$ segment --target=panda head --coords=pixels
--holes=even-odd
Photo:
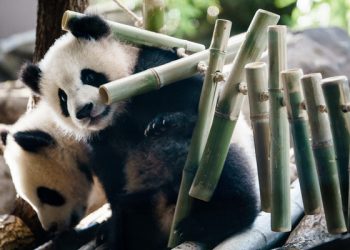
[[[59,134],[52,122],[48,120],[47,111],[37,109],[25,115],[7,131],[1,130],[1,139],[4,146],[4,157],[6,162],[9,167],[14,185],[18,194],[32,206],[37,213],[44,230],[61,231],[76,225],[84,215],[93,185],[93,181],[91,172],[87,164],[87,157],[89,149],[86,144],[79,142],[63,135]]]
[[[111,124],[115,115],[123,111],[125,102],[109,105],[104,104],[101,100],[98,91],[98,87],[102,84],[127,76],[131,74],[135,65],[138,52],[136,48],[119,42],[111,37],[109,27],[106,22],[96,16],[86,16],[73,19],[68,23],[71,32],[64,35],[56,41],[43,58],[38,64],[26,64],[22,69],[20,77],[25,84],[49,103],[50,107],[54,109],[54,113],[58,114],[61,125],[69,131],[73,131],[73,134],[84,136],[103,129]]]

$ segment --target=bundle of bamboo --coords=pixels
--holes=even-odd
[[[315,162],[312,153],[311,145],[309,140],[310,136],[308,125],[307,114],[302,108],[303,102],[303,98],[300,86],[301,85],[300,80],[303,74],[302,69],[294,69],[285,71],[281,73],[284,89],[289,121],[293,139],[295,156],[298,172],[304,207],[305,214],[314,214],[319,212],[321,208],[321,200]]]
[[[301,80],[303,91],[305,98],[307,111],[309,116],[309,120],[312,136],[312,143],[313,151],[317,166],[323,205],[326,218],[328,231],[334,234],[346,232],[346,229],[342,205],[336,160],[330,126],[328,117],[326,113],[324,97],[323,97],[320,84],[322,77],[320,73],[304,75]]]

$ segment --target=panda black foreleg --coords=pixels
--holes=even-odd
[[[119,195],[117,199],[119,204],[114,204],[112,211],[112,226],[111,224],[112,234],[108,235],[113,238],[109,241],[111,245],[110,248],[117,250],[127,250],[150,249],[148,250],[159,249],[166,245],[166,237],[161,232],[155,213],[155,209],[158,197],[163,193],[162,188],[157,188]]]
[[[258,213],[258,200],[255,188],[254,177],[242,150],[235,146],[231,146],[223,170],[222,174],[217,187],[210,202],[206,202],[195,199],[193,205],[192,212],[189,217],[181,221],[179,230],[184,234],[184,240],[200,241],[212,245],[216,244],[233,234],[248,228],[254,221]]]
[[[149,122],[144,132],[145,136],[157,136],[166,132],[171,131],[171,132],[184,134],[189,136],[194,128],[197,116],[193,114],[186,112],[168,112],[164,113],[160,113],[153,119]]]

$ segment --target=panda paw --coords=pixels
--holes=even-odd
[[[195,115],[182,112],[176,112],[172,113],[162,113],[158,115],[152,120],[148,124],[143,134],[147,137],[153,136],[157,136],[171,131],[178,135],[182,134],[182,135],[186,136],[190,135],[192,131],[195,124],[196,119]]]
[[[160,114],[162,115],[157,115],[147,126],[144,132],[144,134],[146,137],[155,136],[159,135],[163,133],[169,129],[173,127],[176,127],[176,121],[172,115],[166,114]]]

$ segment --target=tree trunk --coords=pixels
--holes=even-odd
[[[38,0],[37,24],[36,29],[36,41],[33,62],[37,62],[42,59],[45,53],[58,37],[62,35],[63,31],[61,29],[61,22],[62,16],[65,10],[73,10],[79,12],[83,12],[88,5],[88,0]]]

